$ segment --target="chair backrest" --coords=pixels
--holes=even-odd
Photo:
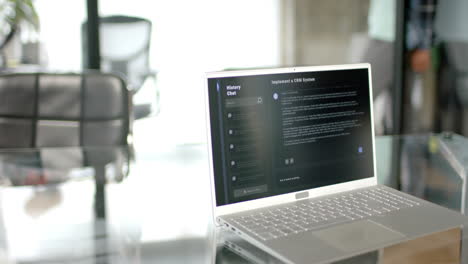
[[[127,139],[131,131],[130,115],[131,109],[131,96],[122,78],[112,74],[96,72],[86,73],[29,73],[7,74],[0,75],[0,148],[62,147],[69,146],[107,146],[128,145]]]
[[[149,66],[149,54],[151,37],[152,25],[151,21],[143,18],[119,15],[119,16],[100,17],[99,21],[100,25],[100,43],[101,65],[101,70],[108,72],[117,72],[123,74],[126,78],[128,83],[133,89],[138,90],[142,85],[146,76],[145,74],[150,71]],[[88,52],[87,43],[87,21],[82,26],[83,61],[86,66]]]

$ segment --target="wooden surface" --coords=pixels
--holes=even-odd
[[[458,227],[447,231],[441,232],[416,239],[386,248],[383,250],[382,263],[385,264],[401,263],[416,264],[425,264],[436,263],[441,264],[456,263],[460,263],[461,230]]]

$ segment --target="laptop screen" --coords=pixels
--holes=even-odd
[[[242,76],[208,78],[208,94],[210,117],[214,181],[217,206],[224,205],[319,187],[361,179],[373,177],[373,157],[369,83],[369,68],[265,74]]]

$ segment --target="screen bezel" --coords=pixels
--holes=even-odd
[[[281,68],[258,70],[234,71],[212,72],[206,74],[205,87],[206,122],[207,126],[209,166],[213,215],[215,218],[223,215],[275,205],[296,201],[296,194],[308,192],[307,198],[311,198],[375,185],[377,184],[375,152],[375,141],[372,97],[371,66],[367,63],[359,64],[335,65]],[[326,186],[262,198],[253,200],[218,206],[216,200],[216,195],[213,160],[210,111],[208,85],[208,80],[213,78],[246,76],[255,75],[263,75],[287,73],[314,72],[344,70],[350,70],[353,69],[368,69],[369,93],[369,99],[372,135],[372,149],[373,171],[373,176],[368,178],[352,181]]]

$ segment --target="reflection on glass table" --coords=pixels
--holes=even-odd
[[[281,263],[273,257],[229,232],[213,227],[206,144],[136,149],[134,153],[123,148],[80,148],[0,150],[0,177],[2,184],[0,191],[0,263],[275,263]],[[376,155],[380,182],[449,208],[464,212],[465,186],[465,167],[468,162],[464,157],[468,140],[456,135],[444,134],[440,135],[416,135],[396,137],[378,137],[376,141]],[[466,257],[460,242],[467,235],[459,229],[453,229],[378,250],[370,250],[338,263],[463,263]]]
[[[465,213],[466,209],[466,185],[468,162],[468,140],[461,136],[450,133],[445,133],[440,135],[417,135],[393,137],[379,137],[376,142],[377,164],[379,183],[393,187],[405,192],[440,205]]]
[[[130,146],[122,147],[88,147],[84,148],[76,147],[17,149],[5,149],[0,152],[0,180],[2,187],[0,194],[0,208],[2,212],[0,219],[0,233],[4,234],[0,243],[0,260],[6,252],[19,257],[18,261],[30,261],[35,262],[38,256],[45,256],[42,262],[56,261],[53,259],[66,257],[74,261],[81,261],[85,259],[106,256],[108,241],[106,219],[106,207],[105,184],[110,183],[117,183],[123,181],[128,175],[132,150]],[[88,210],[83,214],[79,209],[83,201],[91,202]],[[86,223],[82,221],[84,214],[94,221]]]
[[[64,182],[72,180],[78,180],[92,176],[106,177],[100,180],[120,182],[128,175],[130,160],[131,146],[126,147],[111,148],[101,147],[88,147],[84,148],[72,147],[46,148],[29,149],[25,148],[21,149],[8,149],[0,151],[0,179],[3,186],[55,185]]]

